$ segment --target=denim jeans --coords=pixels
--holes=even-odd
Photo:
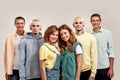
[[[47,76],[47,80],[60,80],[60,55],[57,55],[56,62],[53,68],[49,70],[50,69],[46,69]]]

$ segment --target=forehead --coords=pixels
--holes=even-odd
[[[56,32],[53,32],[53,34],[58,34],[58,31],[54,31]]]
[[[31,23],[37,24],[41,22],[38,21],[34,21]]]
[[[74,22],[82,22],[84,21],[80,18],[76,18],[75,20],[74,18]]]
[[[22,19],[16,19],[15,23],[16,21],[16,23],[20,22],[24,22],[24,20]]]
[[[94,20],[98,20],[101,19],[97,16],[95,16],[90,19]]]
[[[61,29],[60,33],[69,32],[67,29]]]
[[[33,21],[32,24],[39,24],[40,26],[40,22],[38,21]]]

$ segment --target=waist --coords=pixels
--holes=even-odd
[[[91,66],[83,66],[82,68],[82,72],[84,72],[90,70],[91,70]]]
[[[48,72],[52,73],[50,72],[55,73],[59,73],[60,71],[61,70],[51,69],[47,69],[46,67],[46,72],[50,73]]]
[[[108,70],[109,68],[108,66],[107,68],[97,69],[98,70]]]

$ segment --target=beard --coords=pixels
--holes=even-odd
[[[32,34],[37,35],[39,33],[34,33]]]

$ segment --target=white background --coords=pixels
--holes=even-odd
[[[0,80],[4,80],[4,65],[3,61],[4,49],[4,45],[5,39],[7,34],[14,31],[15,27],[14,26],[14,18],[17,16],[21,16],[25,17],[26,21],[25,31],[29,31],[29,25],[31,21],[31,20],[35,18],[40,19],[41,22],[43,27],[42,28],[42,32],[49,26],[53,24],[59,26],[65,23],[66,24],[68,24],[74,31],[74,29],[72,26],[73,19],[77,16],[79,16],[85,19],[85,24],[86,22],[85,29],[87,31],[88,31],[92,28],[90,22],[90,17],[93,13],[97,13],[101,14],[102,20],[102,26],[112,31],[114,40],[115,54],[115,65],[114,67],[115,75],[113,79],[114,80],[119,80],[120,78],[120,57],[119,59],[120,53],[119,55],[120,49],[120,39],[119,35],[120,29],[119,31],[120,23],[120,1],[118,0],[4,0],[0,0],[0,60]]]

